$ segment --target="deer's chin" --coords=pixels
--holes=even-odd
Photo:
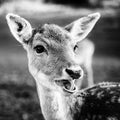
[[[55,80],[55,83],[62,88],[64,92],[71,93],[73,93],[77,91],[77,88],[75,84],[73,84],[75,83],[71,81],[73,80],[67,79],[58,79],[60,80]]]

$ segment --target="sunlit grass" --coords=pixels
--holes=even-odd
[[[68,7],[63,6],[63,5],[47,4],[41,3],[43,2],[33,1],[22,0],[20,1],[13,1],[7,2],[2,5],[0,9],[2,13],[3,12],[7,12],[7,11],[15,13],[21,13],[22,11],[22,14],[27,14],[42,13],[47,13],[45,12],[49,13],[54,12],[52,13],[64,12],[69,10],[70,12],[70,8]]]
[[[48,3],[48,4],[38,1],[26,0],[15,0],[7,2],[6,2],[0,6],[0,15],[3,14],[5,14],[9,12],[16,13],[22,15],[30,16],[33,17],[38,18],[43,17],[64,16],[64,17],[73,16],[80,16],[78,17],[85,15],[95,12],[99,12],[103,15],[101,16],[111,16],[116,15],[116,11],[112,8],[101,8],[103,9],[96,8],[96,9],[79,7],[77,8],[70,6],[59,5],[53,4]]]

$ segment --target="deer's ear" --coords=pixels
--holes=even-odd
[[[23,18],[17,15],[10,13],[9,14],[8,13],[6,17],[7,21],[7,22],[11,32],[16,39],[17,40],[21,43],[22,43],[22,44],[27,42],[32,35],[32,28],[29,22]]]
[[[93,13],[95,14],[91,14],[87,16],[81,18],[66,26],[65,27],[66,30],[69,31],[74,38],[77,38],[77,41],[80,41],[84,39],[89,33],[93,28],[96,23],[100,17],[100,14],[98,13]]]

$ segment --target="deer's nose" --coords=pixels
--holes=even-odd
[[[80,69],[74,70],[76,69],[66,68],[65,70],[68,75],[73,79],[79,79],[82,75],[82,70]]]

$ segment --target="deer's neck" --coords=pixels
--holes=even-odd
[[[54,91],[50,89],[46,88],[43,86],[39,84],[37,84],[38,95],[40,100],[40,104],[41,106],[42,112],[46,120],[72,120],[72,118],[70,110],[71,105],[68,105],[72,102],[70,102],[70,98],[69,97],[65,97],[64,95],[59,92]]]

